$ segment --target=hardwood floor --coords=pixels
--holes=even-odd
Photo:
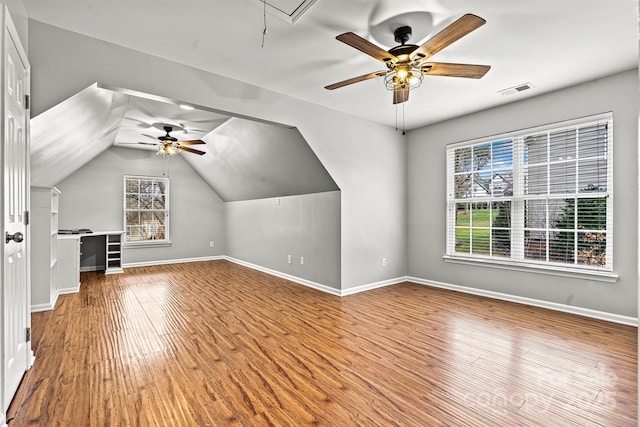
[[[215,261],[127,269],[123,275],[82,274],[81,293],[61,296],[54,311],[33,314],[33,342],[36,364],[25,376],[9,412],[9,426],[222,426],[226,425],[289,426],[316,425],[339,426],[515,426],[520,425],[637,426],[637,329],[556,312],[407,283],[340,298],[224,261]]]

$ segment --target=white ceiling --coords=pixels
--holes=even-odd
[[[482,80],[428,76],[405,105],[405,127],[410,129],[634,68],[638,66],[638,17],[636,0],[541,0],[531,1],[495,0],[476,1],[450,0],[317,0],[294,22],[278,17],[269,6],[266,18],[268,30],[263,43],[263,6],[259,0],[192,0],[185,4],[167,0],[24,0],[29,18],[246,82],[346,113],[394,126],[397,114],[390,95],[379,78],[332,91],[324,90],[325,85],[385,68],[381,63],[336,40],[336,35],[350,30],[378,44],[369,34],[374,33],[382,40],[392,29],[380,28],[380,22],[394,22],[393,16],[430,12],[433,19],[434,28],[414,28],[414,33],[426,36],[410,42],[418,44],[464,13],[473,13],[486,19],[487,24],[433,56],[434,61],[485,64],[493,67]],[[498,91],[530,81],[534,88],[511,96],[498,95]],[[288,10],[302,0],[270,0]]]
[[[165,135],[162,124],[171,125],[175,130],[170,134],[180,140],[201,139],[206,143],[192,147],[205,152],[202,156],[186,152],[178,153],[224,201],[234,201],[335,191],[340,189],[296,128],[239,117],[233,117],[200,108],[185,110],[179,105],[167,99],[93,84],[50,109],[31,119],[31,184],[35,186],[54,186],[112,146],[149,150],[149,156],[155,156],[159,146],[158,137]]]

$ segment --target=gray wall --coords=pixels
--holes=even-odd
[[[32,66],[32,89],[33,93],[32,114],[36,115],[95,82],[136,90],[203,106],[296,126],[341,190],[341,288],[345,289],[404,276],[406,272],[406,152],[403,136],[390,127],[377,124],[220,76],[86,37],[30,20],[29,25],[29,55]],[[382,256],[388,259],[387,267],[381,267]]]
[[[227,255],[261,266],[324,285],[340,289],[340,191],[246,201],[228,202],[225,205],[227,221]],[[288,264],[288,255],[292,255],[292,263]],[[300,256],[304,257],[304,265],[300,261]]]
[[[115,147],[107,150],[80,169],[56,185],[61,192],[59,211],[59,227],[64,229],[90,228],[96,231],[106,231],[123,230],[123,174],[162,176],[164,171],[168,172],[170,183],[170,237],[172,243],[170,247],[125,248],[123,252],[123,263],[149,262],[161,260],[184,259],[224,255],[226,248],[224,203],[179,155],[167,159],[157,156],[153,151]],[[209,247],[209,241],[214,241],[214,248]]]
[[[633,317],[637,316],[638,288],[637,278],[638,228],[638,76],[637,69],[624,73],[423,128],[410,132],[408,138],[408,275],[424,279],[548,301],[573,306]],[[609,111],[613,111],[614,129],[614,270],[620,276],[616,284],[475,266],[446,263],[442,258],[446,249],[446,144],[576,118]]]

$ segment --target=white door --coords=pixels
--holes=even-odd
[[[3,383],[2,414],[4,415],[29,364],[31,342],[27,338],[27,328],[30,324],[28,281],[27,272],[28,256],[26,236],[25,213],[27,209],[28,135],[28,116],[25,104],[25,96],[28,90],[28,64],[15,30],[5,9],[5,21],[3,38],[4,48],[4,78],[2,83],[5,101],[4,105],[2,149],[2,174],[4,181],[2,189],[4,234],[2,237],[4,248],[2,280],[3,312]]]

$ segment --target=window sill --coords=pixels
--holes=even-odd
[[[123,244],[123,248],[141,248],[162,247],[170,247],[171,245],[171,241],[162,241],[154,242],[150,241],[147,241],[143,242],[128,242]]]
[[[464,264],[484,267],[495,268],[534,273],[560,276],[580,279],[591,280],[613,283],[617,281],[618,275],[612,272],[592,271],[567,267],[550,265],[541,265],[530,263],[517,263],[506,260],[465,257],[460,256],[444,255],[443,260],[449,263]]]

